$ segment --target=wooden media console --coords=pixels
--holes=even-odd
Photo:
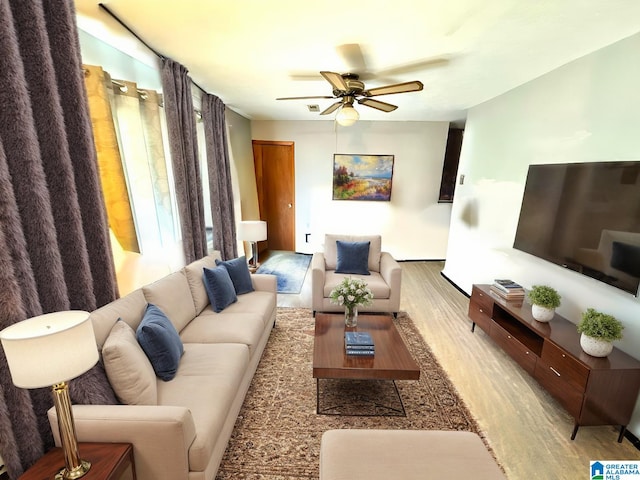
[[[634,409],[640,388],[640,361],[615,348],[608,357],[600,358],[590,356],[581,349],[576,325],[557,314],[549,323],[538,322],[531,316],[531,305],[526,302],[505,301],[490,291],[490,285],[473,285],[468,314],[473,323],[472,332],[477,324],[507,353],[542,385],[573,417],[575,421],[571,439],[575,439],[579,426],[610,425],[621,426],[617,442],[621,442]]]

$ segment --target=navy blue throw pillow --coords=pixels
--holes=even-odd
[[[337,260],[336,273],[350,274],[369,275],[368,262],[370,245],[370,241],[362,242],[349,242],[337,240]]]
[[[253,285],[251,279],[251,275],[246,261],[246,257],[244,256],[232,260],[222,261],[216,259],[216,266],[223,266],[228,272],[234,287],[236,295],[240,295],[254,291]]]
[[[228,306],[237,301],[237,298],[234,285],[226,268],[220,266],[213,269],[203,268],[203,279],[205,288],[210,302],[214,311],[218,313],[225,309]]]
[[[175,377],[178,367],[180,359],[184,351],[182,342],[177,331],[171,322],[160,308],[152,304],[148,304],[142,320],[136,331],[136,337],[141,347],[149,359],[154,371],[158,377],[165,381],[169,381]]]

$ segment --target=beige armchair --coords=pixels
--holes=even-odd
[[[401,277],[402,271],[400,266],[390,253],[381,251],[381,236],[377,235],[360,236],[327,234],[325,236],[324,251],[314,253],[311,264],[312,272],[312,308],[314,316],[316,312],[341,312],[345,308],[331,302],[329,296],[332,290],[346,277],[360,278],[367,282],[374,295],[373,303],[368,306],[357,308],[361,312],[388,312],[397,315],[400,305]],[[337,273],[338,259],[337,241],[352,242],[370,242],[369,247],[368,265],[369,275],[346,273]]]

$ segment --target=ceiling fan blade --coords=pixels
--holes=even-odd
[[[340,101],[333,104],[319,114],[322,115],[326,115],[331,113],[338,109],[342,104],[344,102]]]
[[[402,83],[373,88],[362,92],[361,95],[368,97],[383,95],[402,93],[408,92],[419,91],[423,89],[423,84],[419,81],[411,81]]]
[[[354,43],[352,44],[345,44],[337,46],[336,50],[339,56],[341,56],[344,61],[348,71],[355,73],[362,74],[367,71],[367,68],[364,56],[360,44]]]
[[[331,99],[336,97],[330,96],[302,96],[300,97],[284,97],[276,98],[276,100],[291,100],[310,99]]]
[[[334,90],[347,91],[348,87],[344,79],[340,74],[334,72],[324,71],[319,72],[332,86]]]
[[[410,63],[398,65],[383,69],[377,72],[378,75],[383,76],[390,76],[414,73],[414,72],[430,68],[433,68],[445,66],[450,63],[450,56],[446,55],[441,55],[443,56],[434,57]]]
[[[397,106],[388,103],[373,99],[369,98],[364,98],[362,99],[358,99],[358,103],[360,104],[386,112],[391,112],[398,108]]]

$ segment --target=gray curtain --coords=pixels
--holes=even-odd
[[[204,94],[203,99],[203,109],[202,113],[204,125],[210,193],[210,197],[213,225],[213,243],[215,249],[220,250],[222,258],[226,260],[237,257],[237,247],[233,196],[230,165],[226,132],[225,105],[216,95]]]
[[[196,121],[191,92],[191,80],[185,67],[170,59],[163,58],[162,77],[165,111],[169,136],[169,141],[173,167],[175,187],[181,226],[185,260],[187,264],[207,255],[206,237],[203,196],[198,156]]]
[[[0,136],[0,329],[29,317],[48,312],[72,309],[92,310],[116,298],[117,290],[101,191],[84,87],[73,1],[35,0],[11,0],[0,2]],[[11,382],[4,354],[0,348],[0,452],[8,468],[10,478],[16,478],[53,443],[45,412],[53,404],[48,389],[26,391],[15,388]]]

